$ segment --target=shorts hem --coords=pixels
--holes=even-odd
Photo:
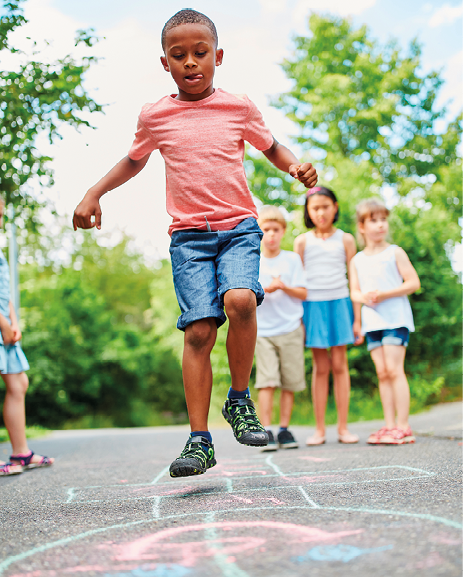
[[[217,307],[203,307],[201,308],[191,309],[181,315],[178,319],[177,324],[177,328],[180,330],[185,331],[186,327],[192,323],[196,321],[201,320],[205,318],[215,318],[217,325],[217,329],[221,326],[226,322],[227,318],[223,310]]]
[[[264,292],[259,282],[252,282],[248,279],[242,278],[244,279],[239,279],[220,286],[219,291],[219,299],[223,305],[224,296],[227,291],[235,289],[249,289],[255,293],[258,307],[264,300]]]

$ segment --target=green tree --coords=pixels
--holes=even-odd
[[[395,41],[381,46],[364,26],[356,29],[349,20],[314,14],[309,19],[309,35],[295,37],[293,54],[281,65],[293,84],[291,90],[274,98],[272,102],[296,124],[299,132],[295,140],[305,153],[315,155],[321,183],[330,186],[336,192],[340,206],[339,228],[355,234],[355,206],[363,198],[392,191],[396,206],[391,217],[392,238],[408,253],[421,278],[422,290],[411,297],[417,331],[412,337],[407,358],[407,370],[412,376],[412,395],[422,403],[435,396],[443,385],[456,386],[460,374],[461,320],[461,282],[451,265],[451,255],[456,243],[461,240],[461,228],[458,223],[462,200],[461,161],[457,149],[461,139],[461,115],[450,123],[443,134],[436,134],[435,122],[446,115],[446,110],[437,108],[436,101],[442,80],[438,72],[422,75],[420,45],[413,40],[405,56]],[[305,202],[300,184],[282,175],[264,160],[248,153],[246,167],[252,192],[264,203],[284,205],[290,212]],[[365,349],[352,347],[348,354],[354,386],[371,391],[375,383],[373,366]],[[289,227],[286,248],[290,248],[292,239],[303,230],[300,212]]]
[[[84,74],[95,59],[92,55],[84,57],[78,62],[68,54],[52,63],[40,62],[40,55],[35,49],[32,54],[25,54],[10,44],[10,36],[13,31],[27,23],[22,7],[24,0],[3,0],[2,13],[0,17],[0,53],[8,52],[17,56],[18,66],[13,70],[0,70],[0,187],[7,203],[12,203],[22,209],[22,218],[34,221],[34,211],[40,203],[38,199],[28,194],[25,186],[31,178],[39,181],[42,187],[53,183],[53,172],[49,164],[52,159],[36,149],[36,139],[41,134],[45,134],[51,143],[60,137],[59,130],[61,125],[66,124],[76,127],[91,125],[82,115],[83,112],[101,111],[101,106],[88,96],[83,84]],[[97,39],[92,34],[92,30],[79,30],[76,36],[76,45],[83,44],[91,47]]]

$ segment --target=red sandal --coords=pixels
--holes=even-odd
[[[45,456],[41,457],[40,461],[36,463],[31,462],[34,455],[34,451],[30,451],[30,453],[26,454],[11,455],[10,460],[13,464],[17,464],[21,465],[26,469],[31,469],[45,467],[53,465],[54,460]]]
[[[387,435],[390,431],[391,430],[386,427],[382,427],[382,428],[375,432],[371,434],[368,438],[367,443],[370,444],[379,444],[381,443],[380,439],[385,435]]]
[[[406,429],[396,428],[388,431],[385,435],[381,437],[379,442],[382,444],[391,445],[400,445],[410,443],[415,443],[415,438],[410,427]]]

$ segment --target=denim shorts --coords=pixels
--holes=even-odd
[[[227,320],[224,311],[224,295],[229,289],[247,288],[255,293],[258,306],[263,302],[264,292],[258,280],[260,260],[260,245],[263,234],[255,219],[251,217],[244,220],[231,230],[210,232],[191,229],[176,231],[172,234],[170,250],[174,283],[177,299],[182,313],[178,319],[177,328],[184,331],[187,326],[193,322],[205,318],[215,318],[218,328]]]
[[[379,330],[365,333],[365,336],[367,343],[367,348],[369,352],[374,349],[385,345],[408,346],[409,338],[409,329],[402,327],[399,328]]]

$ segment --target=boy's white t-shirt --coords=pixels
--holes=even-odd
[[[264,301],[257,309],[257,337],[271,337],[286,334],[294,331],[300,326],[303,313],[303,307],[302,300],[291,297],[281,290],[270,293],[265,293]],[[274,278],[279,276],[282,282],[290,288],[306,287],[303,267],[300,257],[294,252],[282,250],[275,258],[267,258],[261,255],[259,281],[264,289],[269,286]]]

